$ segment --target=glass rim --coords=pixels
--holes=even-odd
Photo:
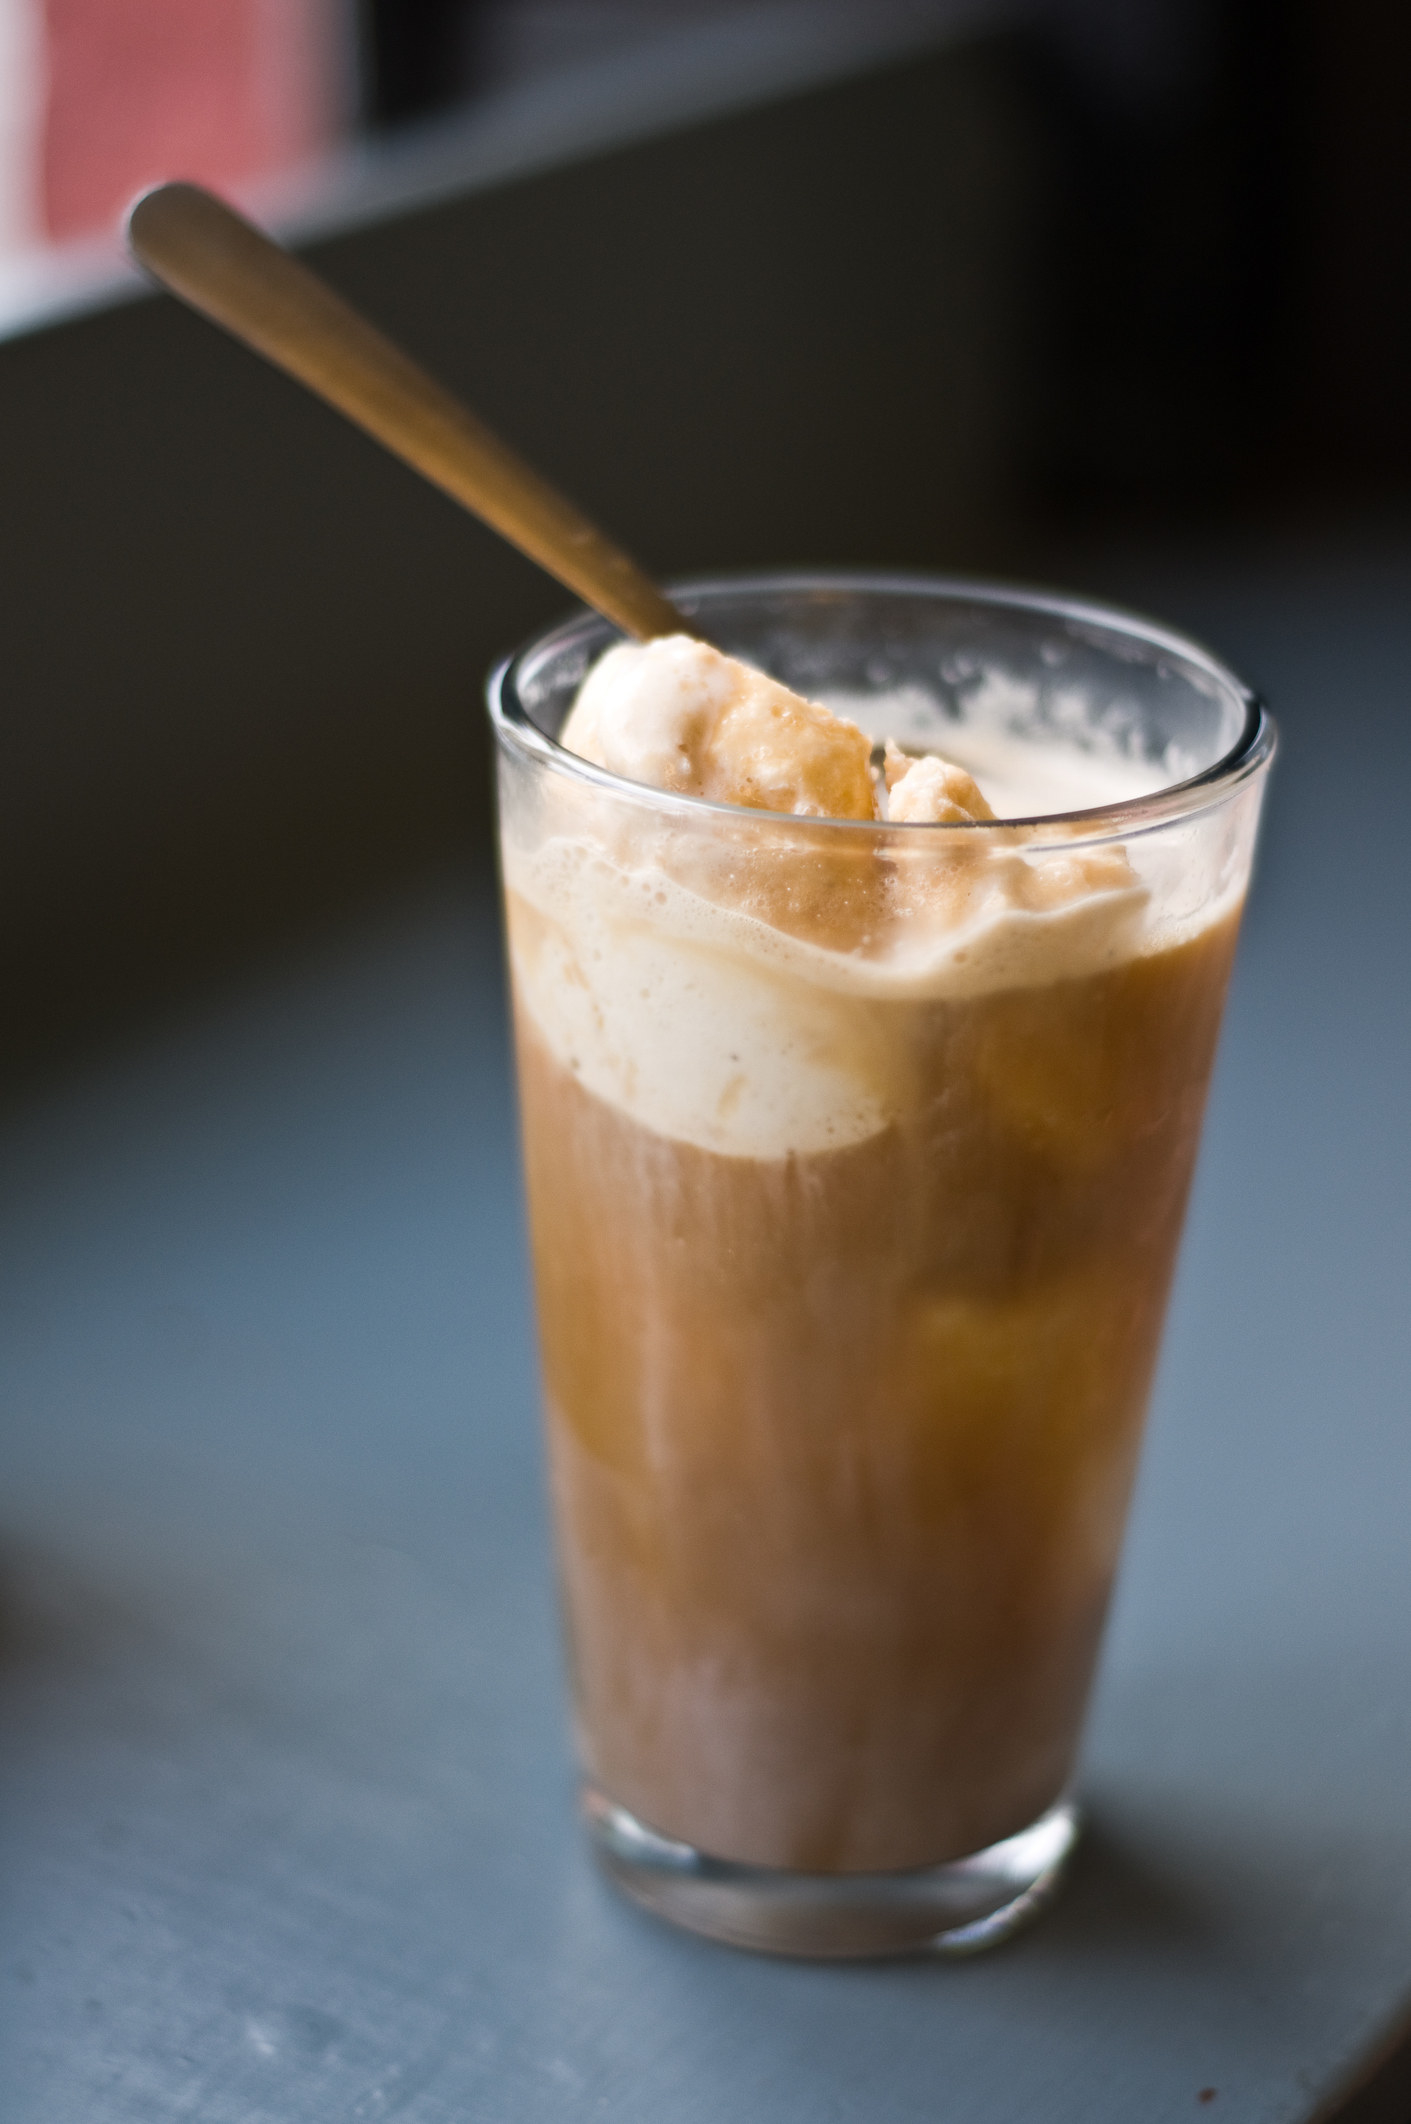
[[[1260,696],[1200,642],[1140,613],[1066,593],[988,579],[909,571],[813,570],[770,573],[744,572],[683,579],[664,587],[690,618],[716,594],[859,593],[966,602],[1094,626],[1190,662],[1243,707],[1243,726],[1233,745],[1202,772],[1155,791],[1102,806],[997,819],[936,822],[840,819],[771,811],[656,788],[589,762],[552,739],[534,721],[519,691],[519,676],[527,663],[601,629],[616,639],[626,638],[598,613],[581,607],[501,660],[488,675],[487,699],[496,738],[506,750],[655,810],[775,823],[784,830],[877,834],[994,833],[1048,827],[1079,828],[1062,836],[1063,844],[1127,836],[1211,809],[1269,765],[1277,747],[1277,727]]]

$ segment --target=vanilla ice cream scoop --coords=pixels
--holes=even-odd
[[[968,771],[934,754],[907,756],[889,738],[886,743],[884,771],[887,790],[887,819],[904,823],[956,823],[995,819],[995,813]]]
[[[869,820],[877,816],[869,738],[855,723],[793,692],[759,671],[699,640],[679,634],[613,647],[593,667],[560,734],[564,748],[614,773],[666,791],[798,816]]]

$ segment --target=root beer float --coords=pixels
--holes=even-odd
[[[1257,786],[1199,851],[1172,824],[1139,816],[1171,764],[976,719],[946,730],[946,749],[917,742],[915,694],[866,701],[867,727],[698,642],[680,637],[612,648],[591,669],[559,734],[557,771],[504,778],[503,860],[553,1492],[580,1748],[596,1801],[651,1837],[725,1865],[818,1877],[901,1876],[1004,1846],[1060,1803],[1069,1782],[1114,1570],[1248,871]],[[1032,824],[1033,815],[1116,807],[1115,817]]]
[[[743,1944],[812,1955],[985,1945],[1038,1908],[1074,1836],[1064,1790],[1102,1622],[1273,736],[1257,702],[1196,645],[1117,612],[992,586],[831,575],[698,586],[676,605],[590,521],[330,290],[212,195],[180,182],[143,195],[127,222],[134,256],[185,300],[297,377],[484,519],[604,615],[560,628],[493,675],[503,852],[553,1482],[590,1827],[601,1859],[634,1896],[681,1922]],[[610,650],[578,686],[615,627],[646,645]],[[744,661],[676,631],[682,616]]]

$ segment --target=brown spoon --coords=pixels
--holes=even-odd
[[[190,183],[169,183],[142,194],[129,212],[126,235],[134,258],[170,291],[312,390],[483,520],[563,584],[629,634],[642,639],[694,629],[631,559],[480,421],[312,272],[214,195]]]

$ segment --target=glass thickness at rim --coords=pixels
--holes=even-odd
[[[553,769],[654,810],[771,820],[782,830],[851,834],[988,834],[997,838],[1023,828],[1029,845],[1035,828],[1066,828],[1058,844],[1070,850],[1079,842],[1129,835],[1207,810],[1225,799],[1272,760],[1277,740],[1276,726],[1257,695],[1203,645],[1146,617],[1103,603],[996,581],[900,572],[810,571],[763,575],[745,574],[684,580],[667,588],[689,617],[707,617],[712,602],[740,597],[905,598],[1053,619],[1068,628],[1098,629],[1116,643],[1124,640],[1160,655],[1166,653],[1195,668],[1243,710],[1243,726],[1234,744],[1201,773],[1144,796],[1100,807],[991,821],[925,822],[825,819],[769,812],[656,789],[614,774],[569,752],[537,726],[521,694],[521,680],[553,656],[582,648],[601,651],[623,638],[610,622],[591,612],[573,614],[502,661],[490,675],[486,695],[499,742]]]

